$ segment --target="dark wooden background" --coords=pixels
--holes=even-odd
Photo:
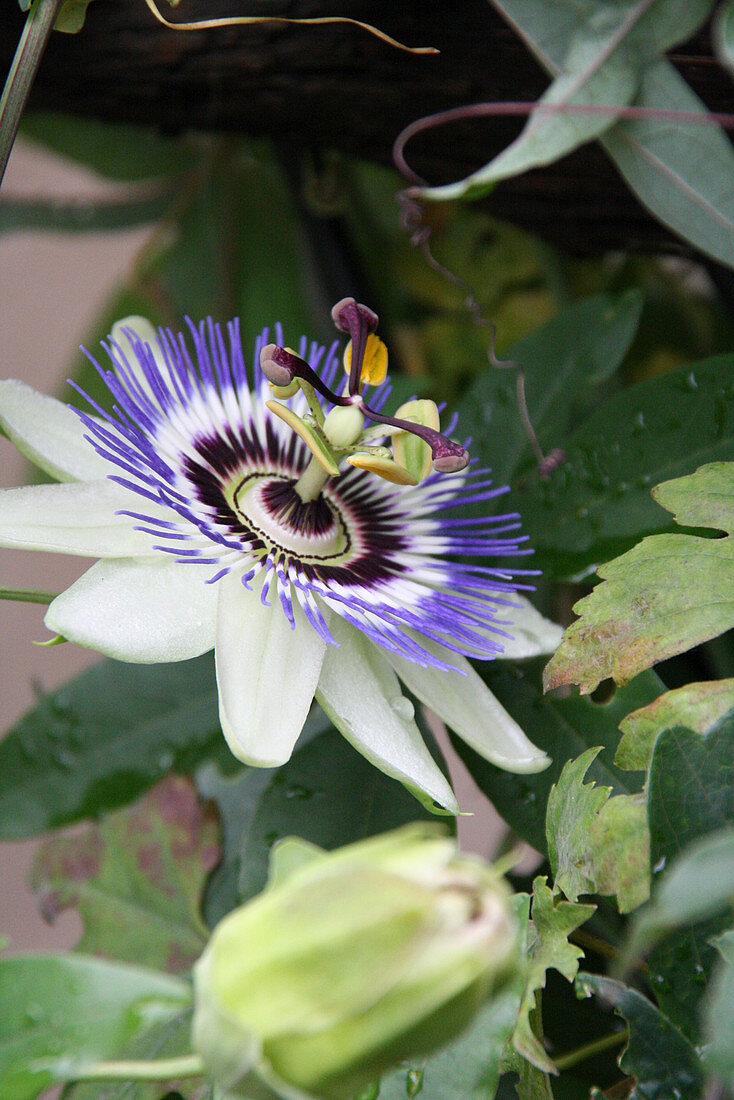
[[[242,4],[242,0],[184,0],[175,10],[162,0],[159,7],[175,21],[264,10],[289,17],[339,14],[342,9],[411,45],[436,45],[438,56],[415,56],[396,50],[352,25],[306,27],[271,24],[184,33],[169,30],[157,23],[141,0],[96,0],[90,5],[85,29],[75,37],[53,33],[32,94],[31,105],[116,121],[152,123],[169,134],[192,129],[271,136],[299,150],[334,148],[388,165],[393,141],[404,126],[425,114],[478,101],[537,99],[549,81],[526,48],[486,0],[404,0],[389,4],[375,0],[272,0]],[[640,207],[600,148],[594,142],[556,164],[500,185],[487,203],[494,214],[528,228],[575,254],[594,254],[606,249],[687,250]],[[430,182],[446,182],[467,175],[503,148],[522,127],[520,119],[490,119],[441,127],[409,144],[410,163]],[[714,58],[708,28],[669,55],[685,78],[713,111],[734,112],[734,84]],[[23,21],[15,0],[7,0],[0,26],[0,65],[8,66]]]

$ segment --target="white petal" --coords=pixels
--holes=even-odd
[[[216,610],[216,586],[204,583],[209,571],[204,567],[177,563],[161,555],[157,558],[109,560],[96,563],[74,584],[51,603],[44,621],[48,628],[81,645],[95,649],[113,658],[134,663],[174,662],[196,657],[214,646]]]
[[[292,601],[296,628],[292,628],[276,596],[269,607],[261,602],[259,591],[245,589],[238,576],[230,575],[215,585],[219,590],[216,636],[216,666],[222,728],[231,750],[238,759],[255,766],[277,766],[288,760],[309,712],[320,674],[326,643],[307,621],[297,602]]]
[[[512,635],[512,640],[504,641],[502,658],[521,659],[554,652],[560,643],[563,632],[563,628],[541,615],[529,601],[520,595],[513,595],[512,600],[521,603],[521,608],[507,608],[506,617],[511,620],[511,624],[505,628]]]
[[[455,666],[457,671],[421,667],[402,657],[386,651],[387,658],[407,687],[483,757],[503,769],[519,773],[542,771],[550,762],[549,758],[529,741],[522,729],[498,702],[465,658],[421,636],[420,642],[430,653]]]
[[[433,801],[454,814],[460,811],[450,785],[432,758],[412,717],[412,705],[402,694],[398,681],[379,649],[354,627],[335,616],[330,628],[339,646],[327,648],[316,699],[336,726],[355,748],[387,775],[399,780],[430,808]]]
[[[136,520],[116,514],[117,510],[128,508],[150,511],[150,507],[132,492],[105,478],[100,480],[50,485],[31,486],[0,491],[0,545],[93,557],[124,557],[141,554],[159,557],[159,552],[153,550],[155,537],[135,529]]]
[[[157,330],[148,319],[138,315],[130,315],[117,322],[112,326],[111,335],[114,342],[118,344],[130,371],[147,394],[157,403],[157,399],[154,395],[147,377],[142,367],[126,330],[130,331],[144,343],[148,345],[158,368],[166,378],[167,374],[166,362],[160,347]]]
[[[36,465],[59,481],[83,481],[103,477],[112,470],[110,464],[100,457],[84,436],[87,430],[72,409],[56,399],[43,395],[18,380],[0,380],[0,425],[19,450]]]
[[[158,347],[158,335],[156,329],[148,319],[138,315],[129,315],[113,324],[111,332],[113,340],[119,344],[126,355],[134,355],[131,343],[124,330],[129,329],[142,341],[150,344],[154,348]]]

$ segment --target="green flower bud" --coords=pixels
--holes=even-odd
[[[520,965],[518,931],[509,907],[510,892],[494,871],[477,859],[457,855],[456,843],[433,824],[411,826],[327,853],[294,839],[282,842],[274,852],[269,886],[260,896],[228,915],[216,928],[207,949],[195,967],[194,1045],[215,1081],[233,1096],[249,1096],[248,1076],[253,1072],[288,1100],[348,1100],[399,1061],[424,1055],[451,1040]]]

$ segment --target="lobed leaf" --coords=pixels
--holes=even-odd
[[[544,876],[538,876],[533,883],[533,894],[530,923],[527,928],[526,950],[528,961],[525,985],[517,1023],[510,1042],[514,1051],[536,1068],[548,1073],[556,1073],[555,1067],[541,1045],[531,1026],[531,1015],[536,1009],[536,994],[545,987],[547,970],[554,969],[571,982],[575,977],[584,951],[568,942],[568,936],[589,918],[595,911],[596,906],[556,900]]]
[[[715,942],[715,946],[722,956],[723,962],[719,965],[709,999],[705,1008],[704,1023],[704,1033],[707,1043],[705,1058],[707,1068],[721,1075],[728,1083],[730,1090],[734,1085],[734,931],[730,930],[722,934]]]
[[[574,607],[580,618],[568,628],[544,675],[546,689],[577,682],[583,694],[593,691],[601,680],[611,677],[621,684],[657,662],[719,635],[734,623],[734,463],[714,463],[702,467],[693,474],[658,486],[653,495],[682,525],[715,527],[729,532],[727,537],[715,539],[683,534],[649,536],[624,555],[597,570],[604,581]]]
[[[649,771],[656,739],[662,731],[679,725],[703,735],[707,733],[734,708],[734,677],[723,680],[689,684],[665,693],[652,703],[629,714],[620,724],[623,735],[618,746],[614,762],[623,769]]]
[[[647,950],[671,931],[684,925],[703,920],[734,905],[734,828],[728,827],[707,835],[687,847],[662,875],[650,904],[635,924],[625,955],[628,963]]]
[[[640,796],[620,795],[610,798],[611,789],[583,782],[588,768],[601,750],[594,747],[565,765],[559,780],[551,790],[548,801],[546,823],[549,855],[555,884],[572,902],[581,894],[596,893],[616,896],[620,912],[629,912],[643,903],[649,895],[649,836],[644,803]]]
[[[79,949],[172,971],[187,970],[202,953],[208,934],[200,914],[201,895],[206,878],[219,859],[218,822],[213,807],[201,804],[189,780],[170,776],[135,805],[108,816],[100,823],[68,836],[52,837],[38,850],[31,885],[38,894],[41,911],[50,922],[65,908],[76,907],[85,926]]]

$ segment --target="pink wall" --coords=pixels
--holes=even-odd
[[[0,243],[0,376],[20,378],[44,392],[58,392],[73,354],[112,288],[123,276],[148,232],[143,230],[76,235],[30,232],[3,234]],[[43,608],[37,605],[0,602],[0,733],[4,732],[33,702],[39,692],[48,691],[96,659],[94,654],[69,644],[46,649],[31,644],[49,637],[43,623]],[[31,843],[0,844],[0,933],[11,937],[10,950],[69,945],[77,933],[77,922],[73,914],[64,914],[52,929],[42,922],[24,884],[35,846]],[[3,198],[47,196],[81,198],[113,193],[116,188],[58,157],[45,154],[29,143],[17,142],[2,187]],[[61,556],[0,550],[0,581],[3,585],[59,591],[84,570],[84,561]],[[28,467],[9,442],[0,437],[0,487],[17,486],[27,475]]]

